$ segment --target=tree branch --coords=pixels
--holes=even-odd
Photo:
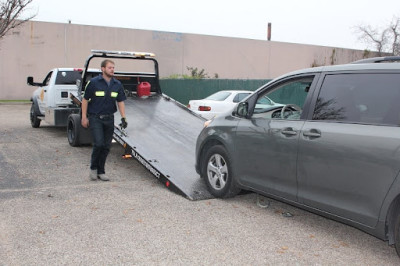
[[[391,53],[394,55],[400,55],[400,18],[395,17],[390,24],[386,29],[380,31],[376,28],[372,28],[370,25],[364,26],[366,25],[357,26],[356,29],[359,35],[359,39],[362,40],[369,45],[373,46],[377,50],[379,55],[382,56],[382,53]]]
[[[392,51],[393,55],[400,55],[400,18],[394,18],[391,24],[390,29],[393,36]]]
[[[6,35],[10,30],[17,27],[36,16],[37,14],[31,15],[24,19],[20,19],[21,15],[26,9],[26,7],[34,0],[7,0],[5,1],[0,1],[0,39]]]

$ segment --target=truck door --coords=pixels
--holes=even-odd
[[[47,107],[49,94],[49,86],[53,71],[50,71],[47,75],[43,82],[43,87],[42,85],[38,100],[39,106],[39,108],[42,114],[46,113],[45,112],[45,108]]]

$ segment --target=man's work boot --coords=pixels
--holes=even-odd
[[[90,180],[95,181],[97,180],[97,170],[90,170],[90,176],[89,174]]]
[[[105,181],[109,181],[110,179],[104,174],[99,174],[98,177],[100,180]]]

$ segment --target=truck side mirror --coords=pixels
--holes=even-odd
[[[27,84],[33,86],[45,86],[43,85],[45,84],[41,83],[34,82],[33,77],[29,76],[28,78],[27,76]]]
[[[27,84],[33,86],[34,83],[33,78],[34,77],[30,76],[28,77],[27,78]]]

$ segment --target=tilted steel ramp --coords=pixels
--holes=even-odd
[[[128,127],[122,132],[118,127],[120,117],[117,111],[115,118],[116,128],[114,134],[114,139],[126,148],[126,152],[143,164],[148,170],[169,188],[179,193],[192,200],[208,199],[214,197],[208,192],[204,182],[197,173],[195,169],[195,147],[197,137],[202,129],[205,120],[195,115],[185,107],[177,102],[161,94],[156,94],[147,98],[129,97],[125,102],[125,110],[128,123]]]

